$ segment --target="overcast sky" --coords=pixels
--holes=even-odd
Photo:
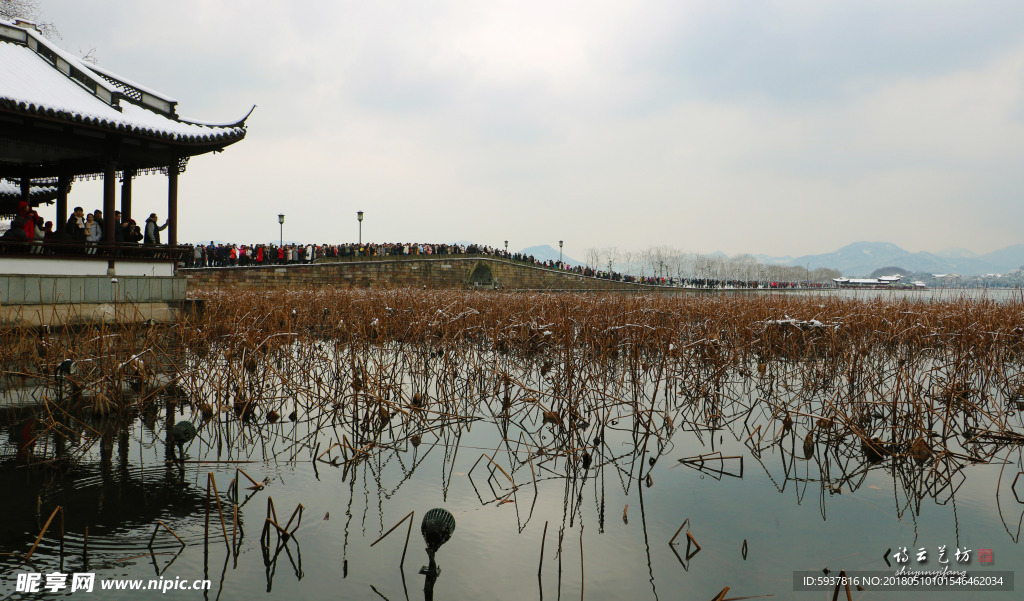
[[[322,242],[353,241],[357,235],[356,210],[364,210],[363,240],[436,242],[468,239],[498,246],[507,238],[513,249],[565,240],[566,255],[582,257],[588,247],[615,246],[624,251],[665,244],[687,251],[795,255],[829,252],[857,240],[891,241],[911,251],[964,247],[981,253],[1024,241],[1024,4],[1018,0],[974,2],[815,1],[799,2],[644,0],[617,1],[423,0],[404,2],[189,0],[42,0],[42,15],[58,27],[64,49],[81,53],[93,48],[99,65],[178,99],[181,116],[210,121],[235,121],[256,104],[245,139],[220,154],[195,157],[180,181],[181,240],[269,241],[278,238],[277,213],[286,213],[285,239]],[[136,180],[136,212],[166,213],[166,178],[153,175]],[[90,208],[102,204],[98,183],[76,183],[71,202]]]

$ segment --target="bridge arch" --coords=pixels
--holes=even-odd
[[[494,278],[490,266],[485,261],[478,261],[474,266],[471,272],[468,283],[471,285],[482,286],[492,286],[494,283]]]

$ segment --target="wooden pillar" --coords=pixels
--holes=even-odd
[[[57,214],[54,232],[64,232],[68,219],[68,208],[67,203],[71,182],[71,178],[69,174],[63,173],[58,178]]]
[[[31,178],[23,174],[20,180],[21,192],[21,200],[29,204],[29,208],[31,211],[31,202],[30,198],[31,184]]]
[[[168,245],[173,246],[177,245],[177,217],[178,183],[179,168],[177,160],[168,166],[168,221],[169,225],[168,230]]]
[[[114,240],[115,230],[114,217],[114,213],[116,209],[116,175],[114,163],[109,160],[104,170],[103,204],[104,226],[103,238],[105,243],[112,244]]]
[[[126,221],[131,218],[132,206],[132,181],[137,171],[125,168],[122,173],[121,200],[121,206],[122,220]]]

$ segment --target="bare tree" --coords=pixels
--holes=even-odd
[[[630,251],[626,251],[623,256],[623,261],[624,265],[623,270],[625,274],[635,275],[638,271],[639,256],[636,252]]]
[[[21,19],[34,22],[42,34],[47,37],[54,37],[59,38],[60,34],[56,28],[52,23],[43,21],[41,15],[38,0],[0,0],[0,19],[7,20]]]
[[[613,247],[605,247],[601,249],[601,257],[603,261],[602,265],[597,266],[599,269],[606,264],[609,271],[614,270],[614,264],[619,260],[619,253],[617,247],[611,246]]]

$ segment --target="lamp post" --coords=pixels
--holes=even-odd
[[[278,219],[280,226],[280,232],[279,247],[283,247],[283,224],[285,220],[285,214],[279,214]]]
[[[560,264],[562,263],[563,253],[562,255],[563,241],[561,240],[559,240],[559,244],[560,254],[559,262]]]
[[[359,223],[359,244],[361,247],[361,224],[363,220],[364,212],[362,211],[358,211],[357,214],[357,219]]]

